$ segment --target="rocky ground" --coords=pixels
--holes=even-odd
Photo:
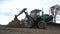
[[[43,29],[31,28],[14,28],[4,27],[0,27],[0,34],[60,34],[60,29],[55,30],[57,29],[51,29],[53,30],[49,29]]]

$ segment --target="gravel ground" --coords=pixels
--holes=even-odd
[[[36,29],[30,28],[12,28],[4,27],[0,27],[0,34],[60,34],[60,30],[58,29],[59,30],[54,29],[56,30],[46,29],[38,29],[34,28]]]

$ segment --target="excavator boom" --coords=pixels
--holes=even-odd
[[[24,12],[26,12],[24,11],[28,9],[26,8],[23,9],[23,10],[19,12],[20,13],[16,15],[17,17],[23,13]]]

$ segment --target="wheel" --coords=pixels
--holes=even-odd
[[[38,27],[42,29],[45,29],[46,27],[46,22],[42,21],[41,20],[38,24]]]

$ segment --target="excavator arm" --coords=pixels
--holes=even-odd
[[[24,12],[26,12],[24,11],[28,9],[26,8],[25,8],[18,13],[20,14],[15,15],[15,18],[13,19],[17,19],[17,17],[23,13]]]
[[[24,10],[27,10],[27,8],[24,8],[23,10],[18,13],[20,14],[15,15],[14,21],[15,20],[16,20],[18,16],[22,14],[24,12],[26,16],[27,19],[32,20],[30,16],[31,15],[27,15],[29,14]]]
[[[20,12],[20,13],[16,15],[17,17],[23,13],[24,12],[26,12],[24,11],[28,9],[26,8],[25,8],[21,11]]]

